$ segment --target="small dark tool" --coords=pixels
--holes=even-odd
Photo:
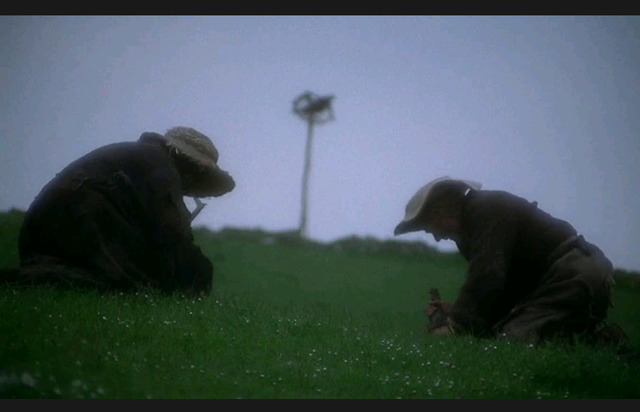
[[[426,313],[429,321],[429,325],[428,329],[430,333],[435,329],[448,325],[448,318],[449,304],[442,301],[440,296],[439,289],[435,288],[430,288],[430,301]]]
[[[201,211],[206,205],[198,198],[196,197],[194,197],[194,199],[196,203],[196,207],[192,213],[191,214],[190,221],[193,221],[195,218]]]

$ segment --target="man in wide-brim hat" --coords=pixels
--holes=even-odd
[[[156,288],[165,292],[208,293],[212,285],[213,266],[194,243],[191,228],[192,215],[184,203],[184,196],[201,197],[220,196],[233,190],[235,183],[232,177],[218,166],[219,153],[210,138],[193,128],[176,126],[163,134],[144,132],[137,141],[114,143],[97,149],[72,162],[45,185],[26,212],[19,238],[20,269],[5,272],[3,278],[7,281],[23,283],[50,283],[91,287],[103,290],[135,290],[146,287]]]
[[[444,176],[429,182],[417,191],[407,204],[404,217],[394,230],[395,235],[422,230],[433,235],[436,240],[447,239],[455,241],[459,250],[468,262],[468,273],[457,298],[451,305],[439,300],[431,301],[427,311],[431,323],[430,330],[433,334],[472,334],[478,336],[504,336],[530,342],[538,342],[552,337],[581,335],[591,339],[604,321],[611,303],[610,289],[613,266],[598,247],[588,242],[567,222],[553,217],[525,199],[503,191],[481,190],[481,185],[476,182]]]

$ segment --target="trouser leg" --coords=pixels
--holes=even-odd
[[[507,317],[496,326],[496,332],[510,338],[532,342],[537,342],[552,337],[572,336],[576,334],[591,333],[606,316],[610,301],[610,284],[611,274],[607,271],[601,256],[595,255],[589,256],[575,248],[557,261],[543,278],[543,282],[526,301],[516,306]]]

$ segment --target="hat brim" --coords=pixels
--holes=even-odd
[[[219,197],[231,191],[235,188],[235,182],[229,173],[217,167],[203,169],[204,175],[189,191],[184,194],[195,197]]]
[[[410,219],[412,220],[402,221],[396,226],[394,230],[394,237],[399,235],[422,230],[424,229],[417,223],[416,219]]]

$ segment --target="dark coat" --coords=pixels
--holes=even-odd
[[[209,293],[214,270],[211,263],[194,243],[190,223],[190,213],[184,203],[180,176],[168,150],[159,142],[148,139],[144,141],[116,143],[99,148],[71,163],[46,184],[26,212],[19,239],[19,251],[22,276],[31,282],[65,282],[96,287],[101,289],[131,290],[140,287],[154,287],[166,292],[180,291]]]
[[[503,191],[472,191],[466,195],[462,209],[461,235],[457,243],[459,250],[469,263],[467,276],[457,299],[452,306],[449,315],[458,329],[478,335],[489,335],[496,332],[495,326],[509,315],[513,309],[541,290],[541,285],[545,282],[549,283],[550,269],[558,256],[552,256],[559,246],[568,239],[574,238],[578,233],[568,222],[553,217],[525,199]],[[553,297],[547,297],[553,303],[541,305],[550,310],[579,307],[570,302],[553,301]],[[564,300],[568,295],[581,296],[585,281],[573,282],[574,293],[563,286]],[[560,276],[575,277],[578,273],[565,273]],[[562,272],[562,268],[554,267],[553,273]],[[529,316],[536,317],[531,310]],[[591,303],[585,300],[585,307]],[[607,260],[601,255],[601,261]],[[580,311],[571,309],[576,313]]]

